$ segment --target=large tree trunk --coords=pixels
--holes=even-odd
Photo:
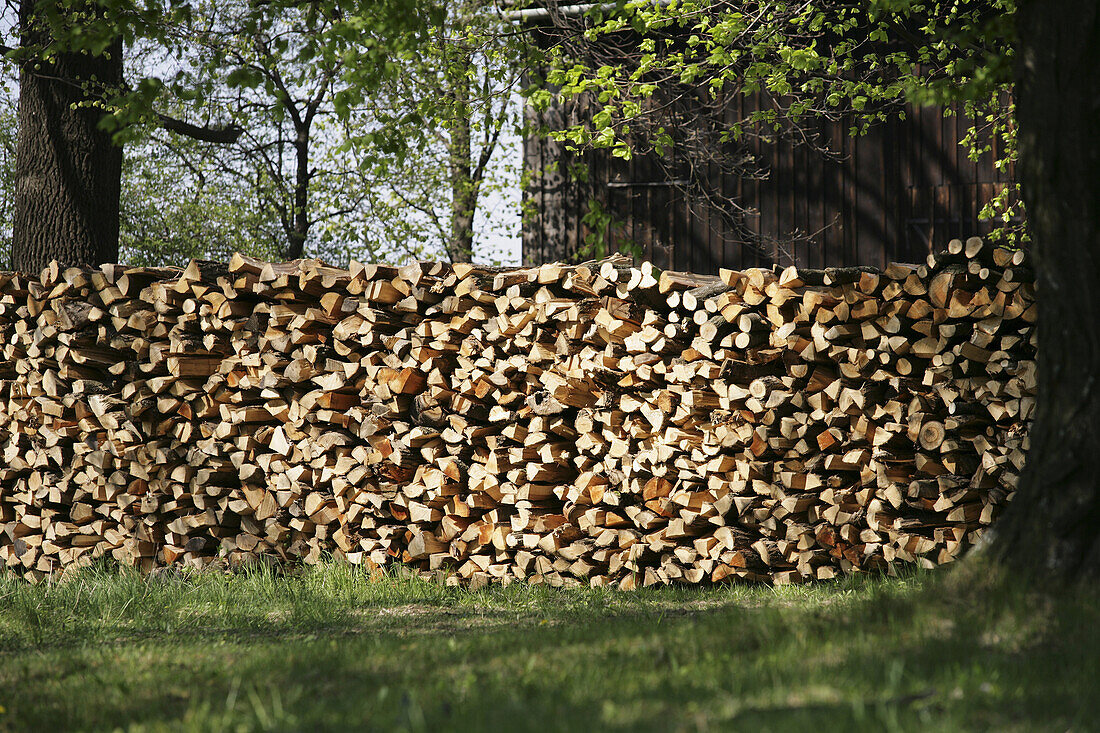
[[[1100,577],[1100,324],[1100,122],[1100,99],[1095,74],[1100,65],[1100,12],[1096,4],[1064,0],[1022,2],[1017,21],[1020,37],[1018,53],[1018,115],[1021,177],[1036,265],[1039,298],[1037,415],[1031,431],[1028,459],[1016,497],[997,528],[992,549],[1007,566],[1060,582]]]
[[[26,62],[20,72],[13,233],[13,266],[20,271],[37,272],[55,258],[64,265],[104,263],[118,258],[119,202],[123,150],[112,143],[111,135],[97,127],[104,113],[93,102],[102,98],[103,88],[122,84],[122,45],[120,40],[100,57],[77,53],[59,53],[49,62]],[[48,42],[48,33],[32,20],[33,0],[20,0],[20,20],[23,45],[37,45]]]

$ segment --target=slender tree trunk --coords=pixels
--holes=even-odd
[[[1038,397],[1027,462],[1016,497],[995,529],[993,552],[1012,570],[1021,570],[1059,583],[1100,578],[1100,216],[1100,93],[1095,76],[1100,64],[1100,12],[1096,4],[1065,0],[1027,0],[1018,9],[1018,114],[1021,176],[1038,281]]]
[[[451,230],[446,249],[452,262],[468,262],[472,260],[473,250],[473,221],[477,195],[477,187],[473,179],[471,118],[469,98],[469,57],[461,57],[453,62],[448,70],[451,101],[453,106],[453,120],[449,132],[449,170],[451,186]]]
[[[300,131],[295,142],[296,160],[296,174],[294,192],[294,207],[290,217],[291,226],[288,235],[288,245],[285,251],[285,259],[290,260],[302,258],[310,224],[308,204],[310,178],[309,167],[309,130]]]
[[[122,44],[120,39],[102,56],[60,52],[49,62],[26,62],[20,72],[13,231],[13,266],[20,271],[37,272],[54,259],[65,265],[98,264],[118,259],[119,203],[122,167],[122,149],[112,143],[111,135],[97,127],[104,113],[90,102],[100,99],[103,88],[122,84]],[[48,34],[33,19],[34,0],[20,0],[20,22],[23,45],[38,45],[49,41]]]
[[[451,231],[447,249],[452,262],[468,262],[472,260],[473,250],[473,222],[477,196],[477,190],[469,174],[469,159],[465,169],[456,173],[453,167],[452,172]]]

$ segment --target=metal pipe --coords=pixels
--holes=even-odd
[[[565,6],[554,9],[546,8],[530,8],[507,11],[500,13],[507,21],[518,22],[548,18],[554,15],[559,15],[567,17],[573,17],[585,13],[594,8],[611,9],[615,7],[615,3],[589,3]]]
[[[548,8],[528,8],[501,12],[502,17],[507,21],[516,22],[545,19],[555,16],[574,17],[584,14],[593,9],[608,10],[614,9],[619,4],[612,2],[603,3],[589,3],[564,6],[552,9]],[[653,4],[659,7],[664,7],[671,4],[672,0],[656,0]]]
[[[683,186],[690,184],[690,180],[684,179],[676,179],[678,180],[640,182],[618,181],[606,182],[607,188],[625,188],[648,187]]]

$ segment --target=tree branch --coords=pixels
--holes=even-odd
[[[222,127],[200,127],[161,113],[156,113],[160,126],[171,132],[205,142],[217,144],[231,144],[236,142],[244,131],[241,127],[233,125]]]

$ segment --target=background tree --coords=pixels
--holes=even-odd
[[[370,152],[366,157],[373,162],[362,170],[364,188],[370,198],[370,225],[377,235],[394,242],[408,239],[437,242],[451,262],[471,261],[475,248],[475,218],[480,214],[492,230],[509,226],[484,208],[485,197],[519,188],[518,163],[495,163],[504,137],[517,134],[519,100],[517,94],[527,48],[525,36],[507,24],[491,3],[484,0],[463,0],[447,4],[445,14],[432,31],[432,38],[421,54],[404,59],[402,72],[386,80],[376,94],[366,99],[359,127],[371,131],[366,136],[349,129],[350,139]]]
[[[15,187],[14,186],[16,131],[16,106],[17,98],[15,90],[10,86],[0,83],[0,269],[13,270],[11,245]]]
[[[312,5],[271,16],[264,7],[228,2],[197,8],[184,35],[200,42],[201,52],[176,63],[161,50],[149,68],[173,68],[176,97],[194,97],[193,111],[205,119],[221,120],[244,131],[234,145],[186,148],[195,166],[208,170],[219,167],[237,176],[241,188],[249,189],[267,218],[279,221],[285,237],[279,257],[319,256],[336,263],[358,258],[445,257],[468,260],[473,255],[477,216],[482,215],[481,229],[504,228],[501,218],[485,217],[484,194],[500,194],[518,183],[518,170],[498,163],[499,142],[514,126],[517,101],[511,91],[517,79],[522,41],[485,2],[469,0],[443,7],[419,42],[389,57],[390,68],[366,73],[357,59],[363,48],[387,42],[366,32],[341,44],[318,46],[317,39],[331,33],[340,17],[324,17]]]
[[[285,245],[282,223],[272,216],[272,211],[238,171],[221,166],[217,157],[208,155],[203,143],[161,132],[128,145],[123,170],[120,220],[119,261],[136,266],[182,265],[193,258],[226,261],[236,252],[271,260],[280,259]]]
[[[302,258],[313,225],[356,208],[363,196],[351,195],[345,205],[329,211],[311,204],[311,194],[326,183],[320,179],[341,175],[341,171],[318,168],[318,150],[327,140],[317,138],[318,128],[334,116],[347,120],[351,104],[364,98],[366,89],[384,79],[387,63],[367,74],[361,70],[366,50],[381,40],[375,37],[355,38],[336,30],[344,21],[343,9],[314,4],[274,8],[265,4],[231,2],[204,4],[184,31],[202,52],[188,56],[171,84],[178,96],[193,95],[202,114],[232,120],[244,133],[228,154],[218,154],[231,170],[242,172],[241,183],[262,191],[259,197],[280,223],[285,238],[280,253],[282,259]]]
[[[312,9],[268,17],[250,6],[227,4],[197,9],[185,35],[202,41],[202,52],[177,63],[160,49],[146,64],[148,68],[172,68],[177,96],[194,96],[193,113],[206,120],[221,120],[244,131],[234,144],[222,146],[181,146],[155,131],[152,137],[205,172],[220,168],[249,192],[266,220],[279,221],[284,237],[278,257],[317,256],[339,264],[351,258],[400,260],[409,257],[471,258],[478,232],[496,232],[516,225],[486,209],[486,193],[494,203],[518,188],[518,167],[500,162],[500,140],[514,131],[518,99],[511,93],[519,75],[523,39],[486,2],[449,3],[418,44],[392,56],[392,70],[367,76],[352,62],[359,44],[382,43],[367,35],[353,39],[346,48],[315,48],[315,37],[335,21],[312,16]]]
[[[17,70],[20,88],[13,189],[12,262],[19,269],[35,271],[53,258],[67,264],[94,263],[117,259],[122,149],[128,126],[143,113],[177,133],[216,143],[235,137],[237,131],[195,126],[152,110],[151,104],[159,85],[155,79],[142,78],[128,83],[124,73],[124,46],[141,37],[167,42],[167,29],[188,15],[187,5],[160,6],[152,2],[141,6],[85,0],[20,0],[16,17],[4,18],[18,39],[18,47],[3,43],[4,58]]]
[[[181,56],[196,28],[190,5],[137,4],[102,0],[22,0],[14,26],[19,34],[19,48],[5,47],[7,57],[20,71],[20,129],[16,159],[13,246],[14,265],[33,271],[55,257],[65,263],[95,263],[117,258],[119,194],[122,169],[121,144],[136,135],[141,125],[157,124],[169,130],[213,143],[236,140],[239,129],[195,124],[167,116],[156,107],[167,99],[166,90],[177,93],[176,99],[199,100],[212,81],[203,78],[197,86],[186,87],[178,80],[167,89],[157,75],[124,76],[123,49],[144,41]],[[396,69],[390,60],[399,49],[413,45],[432,14],[431,4],[383,0],[364,5],[337,0],[308,5],[316,17],[330,20],[306,41],[308,60],[336,58],[355,75],[358,90]],[[266,19],[288,17],[300,7],[296,2],[261,3],[245,14],[242,32],[262,39]],[[252,80],[255,70],[243,64],[230,70],[238,83]],[[288,209],[288,218],[300,229],[299,207]],[[275,51],[297,53],[277,42]],[[360,39],[366,27],[374,34],[364,42]]]
[[[277,259],[281,251],[282,236],[279,223],[269,218],[253,192],[241,185],[236,172],[222,166],[218,159],[196,152],[210,146],[190,138],[176,135],[160,129],[127,144],[122,169],[119,220],[118,260],[140,266],[182,265],[192,258],[225,259],[235,251],[268,259]],[[0,269],[12,269],[12,226],[15,192],[16,109],[18,92],[12,87],[0,87]]]

